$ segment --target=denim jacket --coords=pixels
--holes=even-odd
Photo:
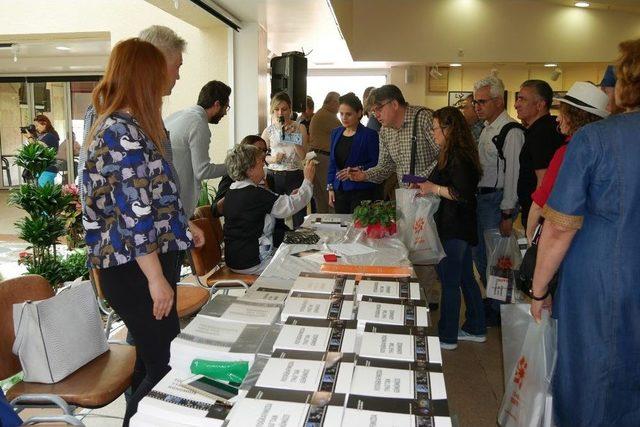
[[[178,250],[185,250],[192,246],[192,240],[172,172],[168,164],[154,145],[151,139],[147,137],[135,119],[129,115],[118,112],[113,114],[97,129],[94,139],[89,143],[85,168],[82,172],[82,185],[84,192],[83,219],[89,255],[88,264],[99,269],[123,264],[155,251],[163,253]]]

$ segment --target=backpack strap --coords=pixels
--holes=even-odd
[[[498,155],[499,160],[503,160],[503,172],[506,171],[506,161],[503,150],[504,145],[507,135],[511,130],[516,128],[520,129],[524,131],[526,128],[518,122],[507,122],[501,129],[498,135],[494,136],[492,139],[493,144],[497,147]]]
[[[415,167],[417,147],[417,123],[418,115],[423,111],[428,111],[428,109],[423,107],[419,107],[415,114],[413,123],[413,127],[411,141],[411,152],[410,169],[409,173],[412,175],[415,175]]]

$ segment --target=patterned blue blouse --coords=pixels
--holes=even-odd
[[[144,133],[135,119],[128,114],[117,112],[108,117],[97,131],[87,150],[86,166],[82,173],[82,185],[85,196],[83,207],[83,224],[86,231],[86,241],[89,253],[88,265],[98,268],[106,268],[127,263],[138,257],[157,251],[162,253],[191,248],[192,240],[171,169],[151,140]]]

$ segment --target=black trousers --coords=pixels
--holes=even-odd
[[[128,427],[130,418],[135,414],[139,402],[170,370],[170,344],[180,331],[175,299],[170,315],[160,320],[156,320],[153,315],[153,305],[146,277],[135,260],[122,265],[99,270],[102,291],[110,305],[124,322],[135,343],[137,356],[131,386],[132,394],[127,404],[123,425]],[[175,292],[176,286],[176,268],[177,251],[158,255],[165,276]]]
[[[298,170],[294,171],[270,171],[269,174],[270,178],[268,182],[273,184],[271,190],[280,195],[290,195],[292,191],[299,188],[302,184],[304,180],[304,175],[302,170]],[[294,229],[299,227],[304,222],[304,218],[306,215],[306,207],[294,214],[293,213],[292,220]]]
[[[378,200],[379,192],[377,188],[371,188],[373,189],[344,191],[340,190],[335,190],[335,201],[334,205],[335,213],[340,214],[351,214],[361,201],[366,200]]]

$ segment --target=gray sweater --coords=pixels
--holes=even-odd
[[[218,178],[226,174],[226,168],[224,164],[212,164],[209,155],[209,147],[211,135],[205,110],[197,105],[172,114],[163,121],[169,133],[171,142],[171,149],[173,157],[173,164],[178,176],[180,184],[180,196],[187,219],[192,216],[196,207],[202,180]]]

